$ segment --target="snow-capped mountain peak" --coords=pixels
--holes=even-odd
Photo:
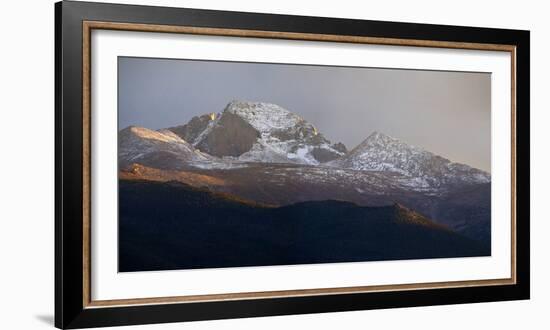
[[[369,171],[389,171],[398,173],[414,179],[414,185],[437,187],[447,184],[476,183],[483,183],[490,182],[490,174],[463,164],[456,163],[418,147],[410,145],[397,139],[379,132],[374,132],[344,157],[335,161],[332,165],[358,170]]]
[[[299,116],[275,104],[260,102],[253,102],[234,100],[227,105],[224,111],[238,115],[260,132],[269,132],[275,130],[284,130],[289,129],[301,123],[305,122],[305,120]]]
[[[385,134],[378,131],[375,131],[369,135],[364,141],[373,144],[375,144],[373,143],[385,145],[385,144],[396,143],[400,142],[399,140],[395,138]]]
[[[397,155],[405,156],[408,154],[423,154],[436,157],[436,155],[423,149],[406,143],[398,139],[377,131],[374,131],[362,142],[350,151],[348,155],[363,156],[369,151],[378,151],[378,159],[382,158],[387,160],[387,156],[399,156]]]
[[[347,150],[343,144],[333,144],[321,134],[315,126],[296,114],[278,105],[270,103],[235,100],[229,103],[220,114],[210,114],[194,117],[189,123],[169,129],[178,135],[190,141],[196,148],[218,157],[232,157],[242,161],[257,162],[294,163],[314,165],[332,160],[343,156]]]

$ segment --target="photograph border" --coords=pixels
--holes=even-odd
[[[64,328],[180,321],[395,307],[518,299],[528,299],[529,293],[529,31],[520,31],[322,18],[155,7],[62,1],[56,4],[56,326]],[[512,201],[511,278],[483,280],[276,291],[92,301],[91,296],[91,251],[90,247],[91,211],[91,32],[95,29],[261,38],[424,47],[503,51],[511,53],[512,92],[511,109],[512,151],[511,168]],[[75,107],[79,99],[81,111]]]

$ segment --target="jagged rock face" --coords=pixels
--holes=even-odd
[[[207,161],[213,158],[197,150],[191,145],[169,130],[156,131],[140,127],[131,126],[119,132],[118,143],[119,152],[118,150],[119,167],[124,168],[134,163],[137,163],[162,169],[169,168],[185,167],[188,163],[196,161]]]
[[[184,140],[190,143],[194,144],[197,138],[207,127],[211,121],[215,118],[215,114],[204,114],[206,115],[197,116],[193,117],[187,124],[169,128],[167,129],[173,132]]]
[[[490,175],[483,171],[475,169],[463,164],[454,163],[442,157],[414,146],[409,145],[389,136],[375,132],[340,160],[335,161],[333,165],[357,170],[376,171],[387,171],[396,172],[416,179],[416,184],[420,186],[435,187],[452,184],[485,183],[490,182]]]
[[[333,144],[332,148],[344,154],[347,154],[348,152],[347,148],[343,143],[340,142]]]
[[[224,112],[210,129],[195,146],[200,150],[217,157],[230,156],[237,157],[250,150],[255,142],[260,138],[260,133],[253,127],[239,116],[229,112]]]

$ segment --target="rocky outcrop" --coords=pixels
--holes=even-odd
[[[210,130],[195,146],[202,151],[217,157],[230,156],[237,157],[250,150],[256,141],[260,138],[260,134],[255,128],[240,117],[230,112],[224,112],[216,123]]]

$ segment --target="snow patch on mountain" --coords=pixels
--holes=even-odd
[[[129,162],[137,162],[141,158],[148,154],[155,152],[162,152],[172,154],[179,159],[191,161],[198,160],[208,160],[212,158],[208,155],[200,152],[191,145],[169,130],[156,131],[141,127],[130,126],[119,133],[119,159]]]
[[[255,128],[262,133],[269,134],[273,131],[278,130],[287,130],[292,129],[299,124],[305,124],[312,127],[314,126],[306,122],[303,118],[277,105],[268,103],[258,102],[232,101],[227,106],[225,111],[236,114],[244,119]]]
[[[201,142],[212,130],[218,123],[220,116],[215,116],[217,117],[209,117],[212,118],[208,123],[206,127],[191,143],[195,146]]]
[[[192,167],[208,169],[226,169],[246,167],[247,165],[241,162],[221,159],[202,152],[196,149],[189,143],[171,131],[166,129],[156,131],[141,127],[131,126],[124,129],[119,132],[119,150],[118,154],[120,167],[125,167],[135,163],[158,168],[171,169],[175,169],[187,167]]]

